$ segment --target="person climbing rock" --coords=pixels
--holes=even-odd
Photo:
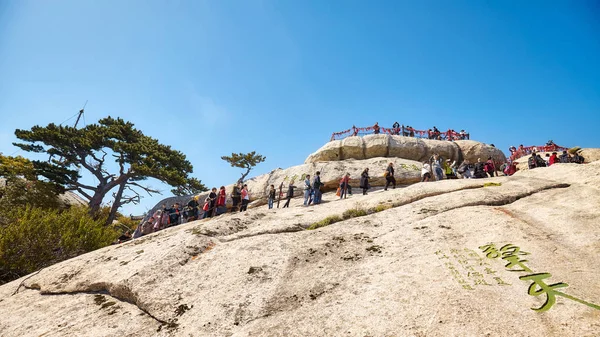
[[[288,187],[287,195],[286,196],[287,200],[283,207],[282,208],[290,207],[289,206],[290,202],[293,197],[294,193],[294,188],[297,187],[293,185],[293,181],[292,183],[291,181]]]
[[[390,162],[387,167],[385,173],[386,183],[384,189],[386,191],[391,183],[393,185],[393,189],[395,189],[396,185],[396,181],[394,176],[394,172],[393,163]]]
[[[360,187],[361,187],[363,191],[363,195],[367,195],[367,192],[370,186],[369,185],[369,177],[368,173],[369,169],[367,168],[366,167],[362,173],[361,172]]]

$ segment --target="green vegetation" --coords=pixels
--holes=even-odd
[[[0,221],[0,284],[20,277],[50,265],[111,244],[120,235],[118,231],[104,225],[106,219],[104,217],[95,219],[89,215],[87,207],[82,206],[74,207],[64,210],[28,206],[2,210],[2,217]]]
[[[482,186],[486,187],[501,186],[501,183],[497,182],[487,182]]]
[[[184,193],[205,191],[206,187],[197,179],[189,177],[193,167],[182,152],[174,150],[169,146],[161,144],[155,139],[145,135],[131,123],[119,118],[113,118],[109,116],[80,129],[73,127],[50,124],[44,127],[35,126],[28,130],[15,130],[15,136],[24,143],[13,143],[24,151],[49,155],[48,160],[32,161],[35,175],[44,177],[47,181],[60,186],[67,190],[76,191],[88,201],[89,211],[96,219],[106,197],[111,198],[111,209],[106,220],[106,225],[111,224],[116,217],[118,209],[123,205],[140,201],[142,191],[151,195],[160,191],[141,183],[151,177],[175,187],[173,193]],[[80,181],[80,173],[85,173],[95,178],[97,184],[89,185]],[[117,167],[112,172],[108,170],[113,166]],[[110,165],[111,160],[117,165]]]
[[[392,205],[386,204],[382,204],[378,205],[369,209],[368,212],[369,214],[374,213],[380,212],[385,210],[393,208],[392,207]]]
[[[221,159],[229,163],[232,167],[245,168],[246,172],[241,174],[240,182],[243,182],[246,177],[254,166],[266,160],[266,157],[255,153],[257,152],[253,151],[249,153],[232,153],[231,156],[222,156]]]
[[[318,222],[316,222],[310,225],[307,229],[309,230],[313,230],[319,228],[324,227],[329,225],[343,220],[342,218],[336,215],[332,215],[334,216],[329,216],[322,220]]]
[[[343,212],[342,217],[344,220],[356,217],[367,215],[367,211],[361,208],[357,207],[358,208],[349,209]]]

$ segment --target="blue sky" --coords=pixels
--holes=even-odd
[[[506,152],[509,145],[540,145],[551,139],[563,146],[600,147],[597,130],[600,125],[600,5],[594,1],[245,1],[81,1],[4,1],[0,3],[0,153],[27,155],[13,147],[14,129],[61,122],[75,114],[88,99],[84,121],[88,124],[108,115],[125,118],[149,135],[185,153],[194,166],[194,175],[210,187],[234,182],[241,171],[220,160],[221,155],[256,150],[268,158],[254,170],[253,175],[302,163],[307,156],[328,141],[331,133],[351,126],[390,125],[395,121],[418,128],[467,129],[475,140],[495,144]],[[145,198],[140,206],[124,208],[123,213],[141,213],[163,197]]]

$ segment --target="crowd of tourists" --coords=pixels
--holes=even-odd
[[[212,188],[208,196],[202,201],[199,196],[192,197],[185,206],[177,203],[168,207],[164,205],[139,226],[133,236],[134,238],[154,232],[186,222],[218,216],[227,212],[246,212],[250,199],[247,185],[237,182],[228,195],[232,205],[229,211],[226,206],[227,198],[226,187]],[[518,169],[513,154],[521,154],[524,149],[522,145],[518,148],[510,147],[511,157],[503,165],[497,168],[493,158],[489,157],[484,161],[479,157],[475,163],[465,160],[459,164],[436,153],[423,163],[421,171],[421,182],[437,181],[447,179],[475,179],[499,176],[498,172],[508,176],[513,175]],[[583,163],[585,159],[577,151],[572,155],[565,150],[559,156],[557,152],[547,153],[543,159],[534,147],[529,153],[528,164],[529,169],[551,166],[556,163]],[[313,178],[309,175],[304,175],[301,187],[303,191],[304,206],[317,205],[322,203],[322,190],[324,185],[321,181],[321,172],[316,171]],[[339,181],[336,196],[342,199],[352,194],[351,177],[350,173],[346,173]],[[390,187],[396,189],[396,180],[394,174],[394,165],[390,162],[384,170],[385,183],[384,191]],[[365,196],[371,188],[370,181],[369,168],[365,168],[361,173],[359,181],[359,187]],[[283,183],[278,194],[274,185],[270,185],[266,193],[268,209],[272,209],[277,196],[281,200]],[[292,180],[288,185],[283,208],[288,208],[298,186]],[[434,127],[433,132],[440,132]]]
[[[339,132],[334,132],[331,137],[331,140],[340,139],[349,136],[357,136],[365,134],[386,134],[410,137],[426,138],[436,140],[446,140],[451,141],[469,139],[470,136],[464,129],[459,132],[449,128],[447,131],[441,131],[435,126],[427,130],[418,130],[409,125],[406,125],[395,122],[391,128],[379,126],[377,121],[373,126],[365,127],[356,127],[354,124],[350,129]]]

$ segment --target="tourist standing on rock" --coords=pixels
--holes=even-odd
[[[489,176],[490,177],[494,177],[494,173],[497,177],[497,171],[495,165],[491,156],[490,156],[484,165],[484,170]]]
[[[199,213],[199,208],[198,210],[199,204],[198,202],[199,196],[194,196],[187,204],[188,209],[186,221],[192,221],[198,219]]]
[[[468,160],[466,159],[465,159],[462,164],[458,167],[457,172],[462,175],[462,176],[464,179],[473,178],[473,176],[471,173],[471,168],[472,168]]]
[[[451,162],[451,159],[447,159],[444,166],[444,172],[447,180],[448,179],[457,179],[456,173],[455,170],[456,162]]]
[[[306,175],[304,182],[304,189],[303,187],[304,193],[304,206],[309,206],[312,202],[313,201],[311,193],[312,193],[311,183],[310,179],[310,175]]]
[[[237,211],[238,206],[241,202],[241,183],[236,183],[233,187],[231,195],[233,205],[232,206],[232,213]]]
[[[565,150],[563,150],[563,152],[560,157],[560,162],[563,163],[570,163],[571,161],[570,157],[567,151]]]
[[[391,184],[393,185],[393,189],[395,189],[396,185],[396,181],[394,176],[394,172],[393,163],[390,162],[387,167],[385,173],[386,183],[384,189],[385,190],[387,190],[389,185]]]
[[[180,222],[181,214],[180,205],[179,203],[175,203],[171,208],[165,209],[164,208],[163,213],[166,212],[169,216],[169,220],[170,226],[175,226],[179,224]]]
[[[348,194],[352,195],[351,186],[349,185],[350,175],[351,174],[347,173],[346,174],[340,181],[340,199],[342,199],[348,195]]]
[[[202,219],[208,218],[209,217],[210,209],[210,202],[211,202],[210,198],[207,197],[205,200],[205,202],[202,209],[203,209],[203,212]]]
[[[358,134],[358,128],[355,127],[355,125],[353,125],[352,128],[353,131],[352,136],[357,136]]]
[[[432,178],[431,173],[431,169],[430,165],[426,162],[424,162],[423,165],[423,167],[421,171],[421,182],[429,182],[431,179]]]
[[[392,129],[393,127],[393,134],[395,135],[399,135],[400,131],[400,125],[397,121],[393,124]]]
[[[373,127],[374,133],[375,134],[379,134],[380,132],[380,128],[378,124],[378,123],[377,121]]]
[[[368,173],[369,169],[368,168],[364,168],[366,169],[361,173],[360,186],[361,187],[363,191],[363,195],[367,195],[367,191],[369,188],[369,177]]]
[[[322,194],[320,189],[323,185],[321,182],[320,175],[320,171],[317,171],[315,175],[312,187],[313,189],[314,194],[314,198],[313,202],[315,205],[321,203]]]
[[[216,187],[212,187],[211,191],[208,196],[209,200],[210,200],[209,211],[208,217],[212,217],[214,214],[215,209],[216,205],[217,195],[217,191]]]
[[[276,192],[275,188],[273,184],[271,184],[268,193],[268,209],[272,209],[273,207],[274,200],[276,195]]]
[[[225,212],[227,210],[223,211],[222,211],[224,207],[225,209],[226,203],[226,190],[224,186],[221,186],[219,190],[217,200],[215,214],[219,215]]]
[[[480,157],[474,167],[474,178],[485,178],[488,176],[487,175],[484,169],[485,167],[485,163],[482,162]]]
[[[293,185],[293,181],[289,184],[288,188],[286,198],[287,196],[287,200],[286,202],[282,208],[290,207],[289,206],[290,201],[293,197],[294,193],[294,188],[297,187]]]
[[[433,155],[432,160],[432,166],[435,176],[438,181],[443,179],[443,172],[442,165],[443,158],[438,155],[437,153]]]
[[[529,169],[533,169],[537,167],[536,152],[534,151],[528,159],[528,167]]]
[[[241,191],[241,205],[240,212],[243,212],[247,210],[247,207],[250,201],[250,199],[247,184],[244,184]]]
[[[558,162],[559,162],[557,155],[557,152],[553,152],[549,159],[549,166],[550,166]]]

